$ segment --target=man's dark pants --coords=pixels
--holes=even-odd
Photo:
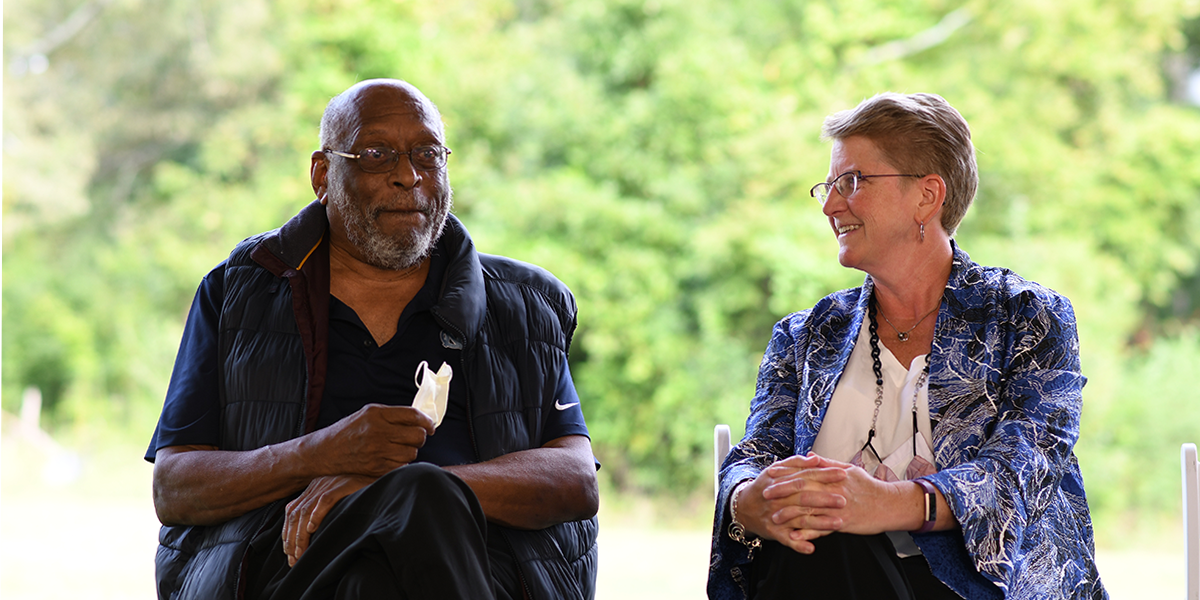
[[[298,562],[289,569],[282,545],[283,510],[253,539],[246,564],[246,599],[277,600],[343,598],[494,598],[493,584],[488,561],[487,522],[476,496],[462,480],[437,466],[415,463],[392,471],[372,484],[341,500],[326,516]]]

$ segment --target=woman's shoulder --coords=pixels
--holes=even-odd
[[[838,322],[849,317],[858,307],[863,291],[863,286],[833,292],[820,300],[812,307],[791,313],[786,316],[777,323],[776,330],[790,333],[794,337],[799,336],[803,331],[816,327],[823,326],[831,322]]]
[[[986,304],[989,298],[1004,305],[1008,312],[1033,314],[1044,312],[1073,314],[1073,309],[1069,299],[1064,295],[1036,281],[1028,279],[1008,268],[996,266],[984,266],[967,260],[958,277],[959,285],[951,285],[965,305],[975,305]]]

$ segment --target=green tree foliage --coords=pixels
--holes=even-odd
[[[759,360],[775,320],[863,277],[836,264],[836,243],[807,189],[826,175],[829,147],[817,138],[823,117],[882,90],[936,92],[949,99],[971,122],[981,167],[981,191],[957,238],[977,261],[1008,266],[1071,296],[1079,316],[1088,384],[1080,454],[1098,512],[1173,507],[1166,463],[1200,428],[1200,415],[1182,412],[1200,314],[1200,111],[1179,101],[1177,68],[1200,65],[1196,2],[1034,1],[853,0],[737,4],[707,0],[495,0],[424,3],[390,0],[257,0],[41,2],[13,0],[5,12],[4,406],[13,410],[25,385],[41,386],[61,428],[109,418],[147,435],[159,405],[187,306],[198,279],[244,236],[276,226],[312,198],[305,176],[323,103],[353,82],[370,77],[403,77],[438,101],[447,123],[457,212],[483,249],[544,265],[573,287],[582,310],[571,361],[604,477],[621,489],[689,493],[710,480],[710,426],[723,421],[741,429]],[[1155,484],[1132,485],[1154,465]]]

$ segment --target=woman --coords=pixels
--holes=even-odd
[[[1094,561],[1093,535],[1080,471],[1072,449],[1078,435],[1083,385],[1073,311],[1067,298],[1005,270],[977,265],[950,239],[974,197],[978,177],[969,128],[959,113],[936,95],[887,93],[826,119],[822,134],[833,141],[828,180],[813,187],[839,243],[839,263],[867,273],[863,286],[829,295],[812,308],[788,316],[777,324],[762,362],[745,436],[722,466],[708,589],[711,598],[1106,598]]]

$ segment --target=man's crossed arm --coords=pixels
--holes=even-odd
[[[176,446],[160,449],[156,455],[152,489],[156,511],[162,523],[176,525],[209,525],[223,522],[274,501],[304,490],[289,506],[283,533],[284,550],[293,562],[306,549],[309,537],[336,502],[396,468],[412,462],[434,428],[429,417],[410,407],[370,405],[328,427],[289,441],[249,451],[222,451],[213,446]],[[559,523],[592,517],[598,509],[598,491],[590,442],[584,435],[559,437],[538,448],[507,454],[483,463],[446,467],[472,487],[490,521],[515,528],[538,529]]]

